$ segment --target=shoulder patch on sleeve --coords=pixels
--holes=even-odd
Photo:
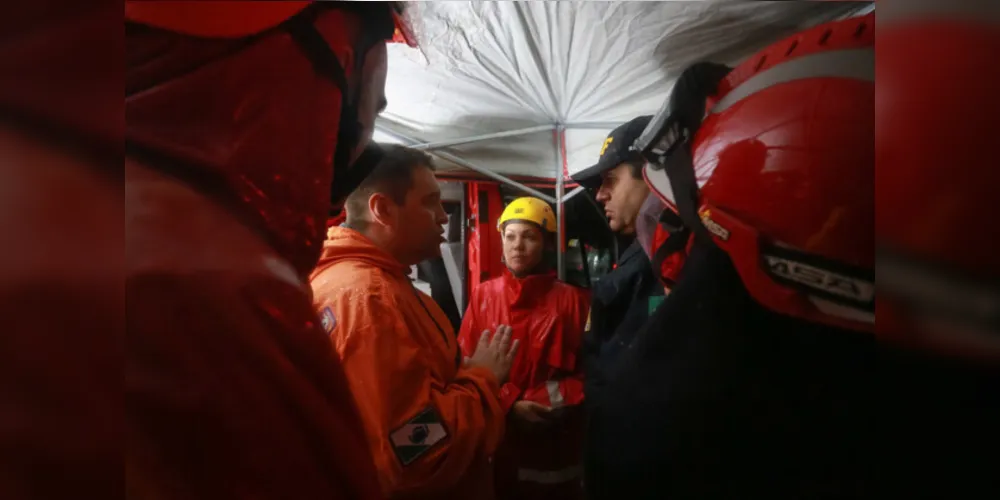
[[[324,331],[328,333],[332,332],[335,327],[337,323],[335,315],[330,307],[325,307],[322,311],[320,315],[321,325]]]
[[[396,454],[403,466],[408,466],[436,445],[447,438],[448,434],[440,417],[433,406],[429,406],[401,426],[390,433],[390,442]]]

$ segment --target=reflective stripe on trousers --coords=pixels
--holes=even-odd
[[[556,408],[564,404],[564,400],[563,395],[560,389],[560,382],[557,380],[549,380],[546,383],[551,408]]]
[[[558,484],[571,481],[582,477],[582,466],[576,465],[562,469],[550,471],[520,468],[518,470],[518,480],[524,482],[529,482],[550,485]]]

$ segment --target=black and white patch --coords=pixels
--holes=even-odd
[[[429,406],[398,428],[392,431],[389,436],[391,444],[402,465],[408,466],[436,445],[448,437],[447,431],[438,413],[433,407]]]

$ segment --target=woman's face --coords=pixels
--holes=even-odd
[[[533,224],[521,222],[511,222],[506,224],[503,230],[503,253],[506,265],[516,277],[523,276],[536,268],[542,261],[544,244],[541,230]]]

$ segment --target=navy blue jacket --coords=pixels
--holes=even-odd
[[[636,240],[623,253],[616,268],[598,281],[592,289],[592,299],[590,317],[585,328],[580,356],[585,370],[585,405],[589,416],[602,404],[604,388],[608,382],[607,375],[620,356],[634,341],[636,332],[648,321],[651,312],[663,301],[664,293],[662,285],[654,275],[648,257]],[[600,457],[591,456],[591,450],[600,451],[592,443],[598,436],[592,436],[592,427],[589,423],[585,433],[584,460],[585,473]]]
[[[606,381],[599,404],[591,414],[586,484],[589,499],[720,498],[857,498],[867,490],[872,429],[872,335],[813,325],[773,313],[756,304],[744,288],[727,254],[710,244],[693,247],[677,284],[630,344],[604,374]]]

